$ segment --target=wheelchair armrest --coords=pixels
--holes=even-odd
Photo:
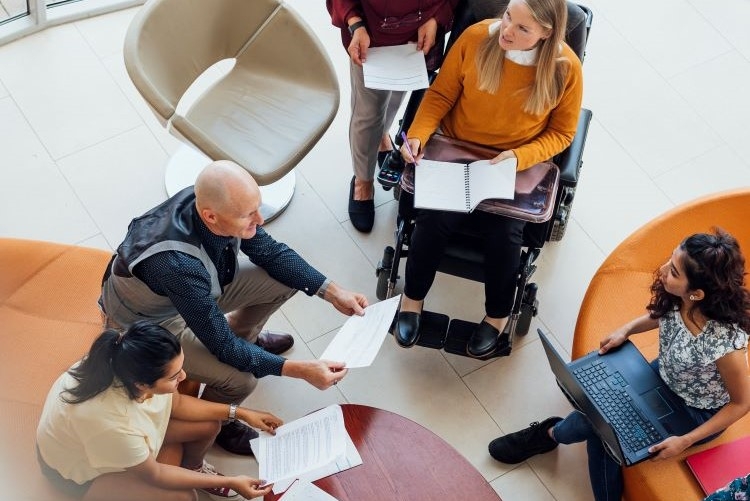
[[[573,184],[577,183],[579,173],[582,162],[582,157],[589,126],[592,116],[592,112],[582,107],[579,117],[577,129],[573,140],[567,149],[557,155],[554,159],[560,170],[560,177],[561,183],[569,184]]]

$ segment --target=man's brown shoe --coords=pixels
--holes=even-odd
[[[253,454],[250,444],[250,440],[257,438],[259,436],[258,432],[243,423],[238,421],[225,423],[221,428],[219,433],[216,438],[215,443],[229,452],[240,455],[252,456]]]
[[[273,354],[279,355],[290,349],[294,343],[294,339],[292,335],[279,332],[274,332],[267,330],[263,330],[258,336],[255,344],[262,348],[266,351]]]

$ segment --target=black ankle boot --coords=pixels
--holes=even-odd
[[[535,455],[548,452],[556,448],[559,444],[549,436],[548,430],[563,419],[559,417],[550,417],[541,422],[532,422],[529,427],[493,440],[489,445],[489,453],[495,459],[503,463],[512,464],[519,463]]]

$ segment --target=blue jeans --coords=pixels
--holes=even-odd
[[[553,437],[558,443],[565,444],[579,443],[583,441],[587,441],[588,465],[590,480],[595,501],[620,501],[624,490],[622,471],[620,466],[607,452],[604,445],[586,416],[582,412],[575,410],[552,428]],[[720,409],[699,409],[683,404],[686,411],[694,421],[696,427],[710,419]],[[716,437],[718,433],[695,443],[697,444],[706,442]],[[652,362],[651,366],[658,371],[658,359]]]

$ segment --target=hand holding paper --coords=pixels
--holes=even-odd
[[[325,360],[339,360],[344,362],[347,368],[364,367],[371,365],[380,348],[395,315],[401,295],[376,303],[367,307],[363,316],[350,316],[321,356]]]
[[[275,484],[273,489],[275,493],[284,492],[297,478],[302,482],[310,482],[361,464],[362,460],[345,428],[342,409],[339,405],[332,405],[278,428],[276,436],[271,436],[261,433],[259,438],[251,441],[251,446],[259,463],[259,476]]]

